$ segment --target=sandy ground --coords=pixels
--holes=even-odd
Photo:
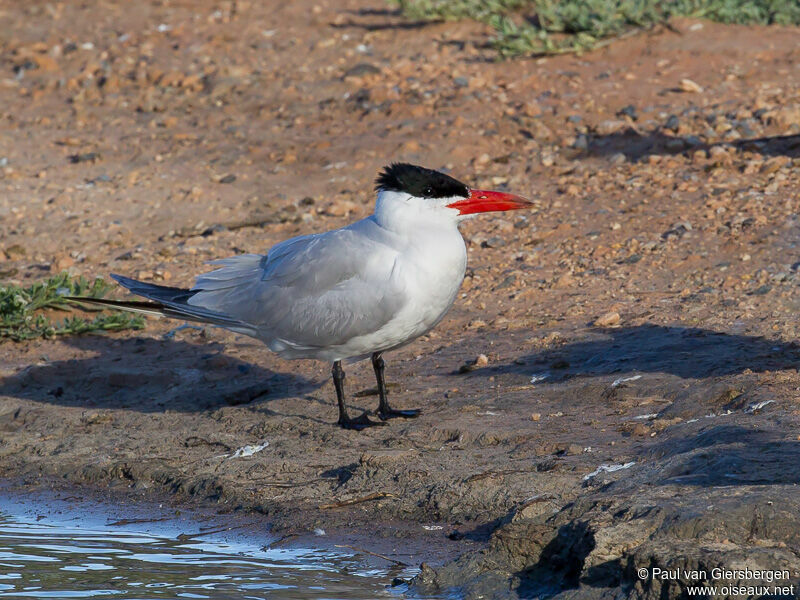
[[[723,26],[689,20],[633,37],[586,55],[495,63],[480,24],[410,24],[378,1],[262,3],[160,1],[133,3],[92,1],[77,3],[2,3],[0,11],[0,279],[25,284],[64,269],[89,276],[118,272],[171,285],[189,285],[206,261],[242,252],[262,252],[286,237],[339,227],[371,213],[373,177],[381,166],[397,159],[445,169],[475,186],[512,190],[537,202],[534,211],[481,217],[463,225],[470,263],[462,294],[445,320],[429,335],[386,357],[393,405],[424,408],[421,418],[359,433],[338,429],[328,364],[282,361],[253,340],[213,328],[174,330],[180,323],[150,320],[144,332],[0,344],[0,474],[24,487],[43,481],[217,503],[222,510],[256,511],[282,535],[337,530],[387,554],[421,547],[428,564],[415,584],[422,594],[459,584],[467,597],[597,596],[675,597],[680,583],[636,578],[640,565],[786,565],[800,579],[798,360],[798,177],[800,166],[800,66],[797,29]],[[359,410],[378,406],[370,367],[350,365],[347,385]],[[237,448],[269,443],[251,457],[232,457]],[[482,353],[489,364],[459,373]]]

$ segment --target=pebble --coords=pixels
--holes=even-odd
[[[668,138],[665,143],[665,147],[668,151],[673,152],[679,152],[685,149],[687,145],[682,138]]]
[[[589,138],[584,134],[579,134],[576,138],[572,145],[573,148],[584,151],[588,150],[589,146]]]
[[[475,158],[473,162],[475,166],[485,166],[491,162],[490,154],[484,153]]]
[[[361,62],[350,68],[345,72],[344,77],[361,77],[367,75],[380,74],[380,69],[373,65],[369,63],[365,62]]]
[[[576,281],[572,274],[567,272],[558,277],[554,285],[555,289],[564,289],[573,287],[576,285]]]
[[[489,362],[488,357],[484,354],[479,354],[476,358],[472,360],[467,362],[459,367],[459,373],[467,373],[486,366],[490,363]]]
[[[84,153],[78,153],[70,155],[68,157],[69,162],[73,164],[81,163],[86,162],[97,162],[101,157],[98,152],[86,152]]]
[[[677,132],[680,126],[679,118],[675,115],[670,115],[666,121],[665,128],[673,131]]]
[[[583,453],[583,448],[581,445],[572,443],[574,444],[569,444],[566,448],[564,453],[569,456],[579,455]]]
[[[13,244],[15,245],[10,246],[5,249],[5,254],[12,260],[24,257],[26,254],[25,248],[18,244]]]
[[[60,271],[65,270],[75,265],[75,260],[67,254],[61,254],[53,258],[52,264],[52,270],[60,272]]]
[[[620,110],[617,114],[619,116],[627,116],[631,118],[631,119],[635,121],[638,119],[638,115],[636,109],[633,105],[627,105]]]
[[[723,158],[728,157],[729,153],[729,149],[725,146],[720,145],[716,145],[709,148],[708,152],[709,158],[715,159],[719,159]]]
[[[594,326],[601,327],[611,327],[615,326],[619,324],[621,320],[620,314],[615,311],[611,311],[601,316],[594,321]]]
[[[481,247],[486,248],[498,248],[506,246],[508,242],[506,238],[502,236],[494,236],[489,238],[481,243]]]
[[[597,124],[595,128],[595,133],[602,136],[608,136],[626,129],[628,127],[628,123],[623,120],[604,120]]]
[[[522,108],[523,114],[529,117],[539,117],[542,113],[542,109],[538,102],[533,101],[529,101],[524,104]]]
[[[679,87],[683,92],[692,93],[703,93],[703,88],[695,82],[688,78],[680,79]]]
[[[621,152],[617,152],[612,155],[609,160],[610,160],[611,164],[617,165],[621,165],[627,162],[627,158],[625,154]]]

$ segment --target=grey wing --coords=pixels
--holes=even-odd
[[[188,302],[229,315],[254,326],[261,336],[275,351],[287,348],[310,349],[341,345],[354,338],[375,332],[389,322],[406,301],[405,291],[395,272],[398,252],[371,234],[370,226],[359,228],[350,227],[321,234],[292,238],[273,247],[266,256],[250,255],[217,261],[225,265],[222,269],[200,276],[194,288],[200,291]]]

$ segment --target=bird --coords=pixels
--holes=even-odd
[[[256,338],[284,359],[316,359],[332,363],[331,373],[338,405],[338,426],[354,431],[385,424],[388,419],[418,417],[420,409],[393,409],[388,402],[383,354],[404,346],[434,328],[453,305],[465,275],[467,263],[466,245],[458,227],[459,223],[480,213],[530,208],[534,203],[506,192],[473,189],[444,172],[397,161],[381,169],[375,181],[376,203],[372,215],[336,230],[290,238],[271,247],[266,254],[243,254],[209,262],[217,269],[196,276],[194,285],[188,289],[152,284],[116,274],[110,276],[126,289],[147,301],[122,301],[71,296],[72,301],[146,314],[210,324]],[[353,363],[370,358],[378,388],[377,422],[366,411],[354,419],[348,413],[344,388],[345,374],[342,363]]]

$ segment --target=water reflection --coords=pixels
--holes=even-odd
[[[156,524],[164,533],[131,525],[112,527],[71,515],[39,517],[28,509],[16,511],[6,503],[0,503],[0,598],[87,598],[107,596],[128,600],[173,598],[224,599],[278,599],[285,600],[398,598],[399,594],[386,587],[391,578],[386,570],[371,567],[358,556],[324,549],[264,548],[248,540],[238,541],[223,537],[188,535],[169,530],[169,525]]]

